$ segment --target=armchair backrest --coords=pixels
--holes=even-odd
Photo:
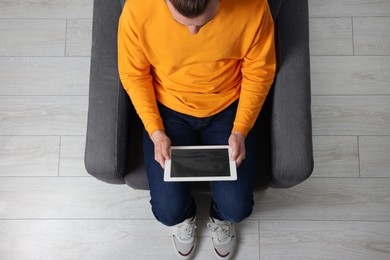
[[[273,19],[274,19],[274,21],[276,20],[279,14],[280,6],[281,8],[282,2],[284,0],[268,0],[268,4],[269,4]]]
[[[276,20],[277,17],[279,13],[279,10],[283,0],[268,0],[268,1],[271,11],[273,19]],[[120,0],[122,7],[123,7],[126,1],[127,0]]]

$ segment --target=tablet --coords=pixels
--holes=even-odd
[[[230,181],[237,180],[236,162],[230,159],[230,150],[228,145],[218,146],[172,146],[170,151],[171,153],[171,159],[165,161],[164,177],[164,181],[168,182],[181,181],[179,182],[188,181]]]

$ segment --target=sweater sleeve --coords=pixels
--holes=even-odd
[[[276,63],[274,39],[274,24],[266,1],[262,1],[265,3],[263,7],[264,11],[260,21],[258,30],[254,39],[252,45],[243,60],[241,69],[242,75],[241,89],[239,103],[233,128],[233,130],[246,136],[254,125],[257,118],[272,84],[274,78],[276,67]]]
[[[158,110],[153,83],[153,78],[150,72],[151,65],[144,52],[142,46],[136,31],[136,26],[129,5],[125,4],[119,21],[118,32],[118,66],[120,79],[124,88],[128,94],[147,131],[151,135],[155,130],[164,129],[161,117]]]

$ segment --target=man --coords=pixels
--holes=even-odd
[[[236,161],[238,176],[237,182],[209,182],[212,193],[209,228],[212,234],[212,243],[216,257],[220,259],[229,259],[233,254],[237,239],[235,224],[240,222],[251,214],[253,206],[253,185],[256,172],[256,135],[251,130],[272,84],[275,71],[274,28],[268,5],[266,0],[127,0],[120,19],[118,34],[118,62],[121,81],[145,127],[144,142],[144,158],[150,190],[152,210],[157,220],[168,226],[172,226],[173,233],[172,238],[176,254],[183,259],[190,259],[194,254],[196,243],[195,225],[196,207],[191,192],[191,183],[169,183],[163,181],[163,171],[165,160],[170,159],[169,149],[171,145],[215,145],[228,144],[232,151],[232,159]]]

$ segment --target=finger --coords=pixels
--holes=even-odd
[[[239,154],[237,142],[236,142],[232,140],[231,141],[230,139],[229,144],[231,151],[231,160],[232,160],[236,161],[238,157]]]
[[[243,161],[239,160],[234,161],[236,162],[236,168],[239,168],[241,164],[241,162]]]
[[[240,149],[239,148],[239,153],[237,157],[236,162],[237,167],[239,167],[244,159],[245,159],[246,155],[245,143],[241,143],[239,147]]]
[[[170,143],[164,143],[163,145],[162,143],[161,152],[162,156],[164,160],[170,160]]]
[[[238,154],[236,150],[232,149],[231,158],[231,160],[236,161],[238,158]]]
[[[165,167],[165,161],[170,159],[169,153],[169,149],[170,145],[165,145],[162,143],[160,143],[156,145],[155,150],[155,159],[160,165],[164,170]]]
[[[242,161],[245,160],[245,153],[241,153],[243,154],[240,154],[236,160],[236,164],[237,168],[241,165]]]
[[[156,147],[155,152],[155,159],[160,165],[164,170],[165,167],[165,160],[161,152],[161,149],[158,148],[158,150]]]

